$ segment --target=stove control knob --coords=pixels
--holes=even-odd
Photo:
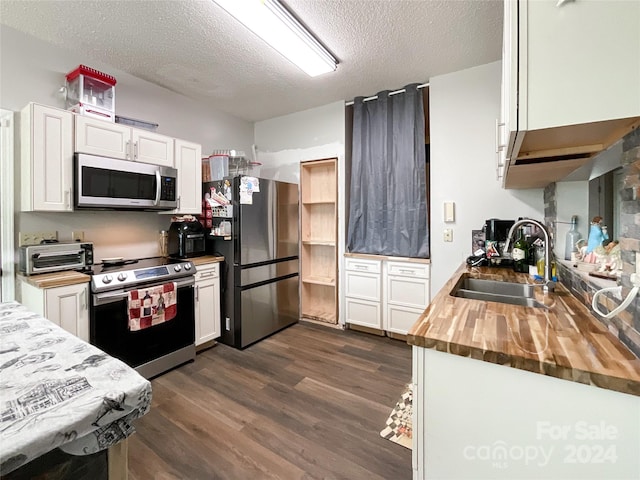
[[[188,263],[184,265],[184,269],[186,270],[190,270],[191,268],[191,264]]]
[[[108,284],[112,281],[112,277],[111,276],[107,274],[102,278],[102,282],[106,284]]]
[[[174,266],[174,271],[179,272],[181,271],[181,267],[179,264]]]
[[[117,278],[119,281],[123,281],[127,278],[127,274],[125,273],[120,273]]]

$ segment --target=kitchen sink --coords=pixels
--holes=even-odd
[[[523,306],[538,308],[546,308],[544,304],[536,300],[534,294],[535,285],[473,278],[467,277],[462,277],[451,292],[453,296],[464,298],[502,303]]]

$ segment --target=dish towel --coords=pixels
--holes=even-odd
[[[163,285],[135,290],[130,291],[128,295],[128,322],[130,331],[135,331],[147,328],[173,319],[177,313],[177,295],[175,282],[170,282]]]

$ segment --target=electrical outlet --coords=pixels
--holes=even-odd
[[[72,241],[77,242],[83,242],[84,240],[84,232],[82,231],[72,231]]]
[[[57,240],[57,231],[48,231],[46,232],[19,232],[19,246],[26,245],[31,245],[40,244],[44,240]]]
[[[445,229],[444,232],[443,238],[444,242],[452,242],[453,240],[453,230],[451,229]]]

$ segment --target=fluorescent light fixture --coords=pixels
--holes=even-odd
[[[309,75],[313,77],[336,70],[337,61],[277,0],[212,0],[292,62]]]

